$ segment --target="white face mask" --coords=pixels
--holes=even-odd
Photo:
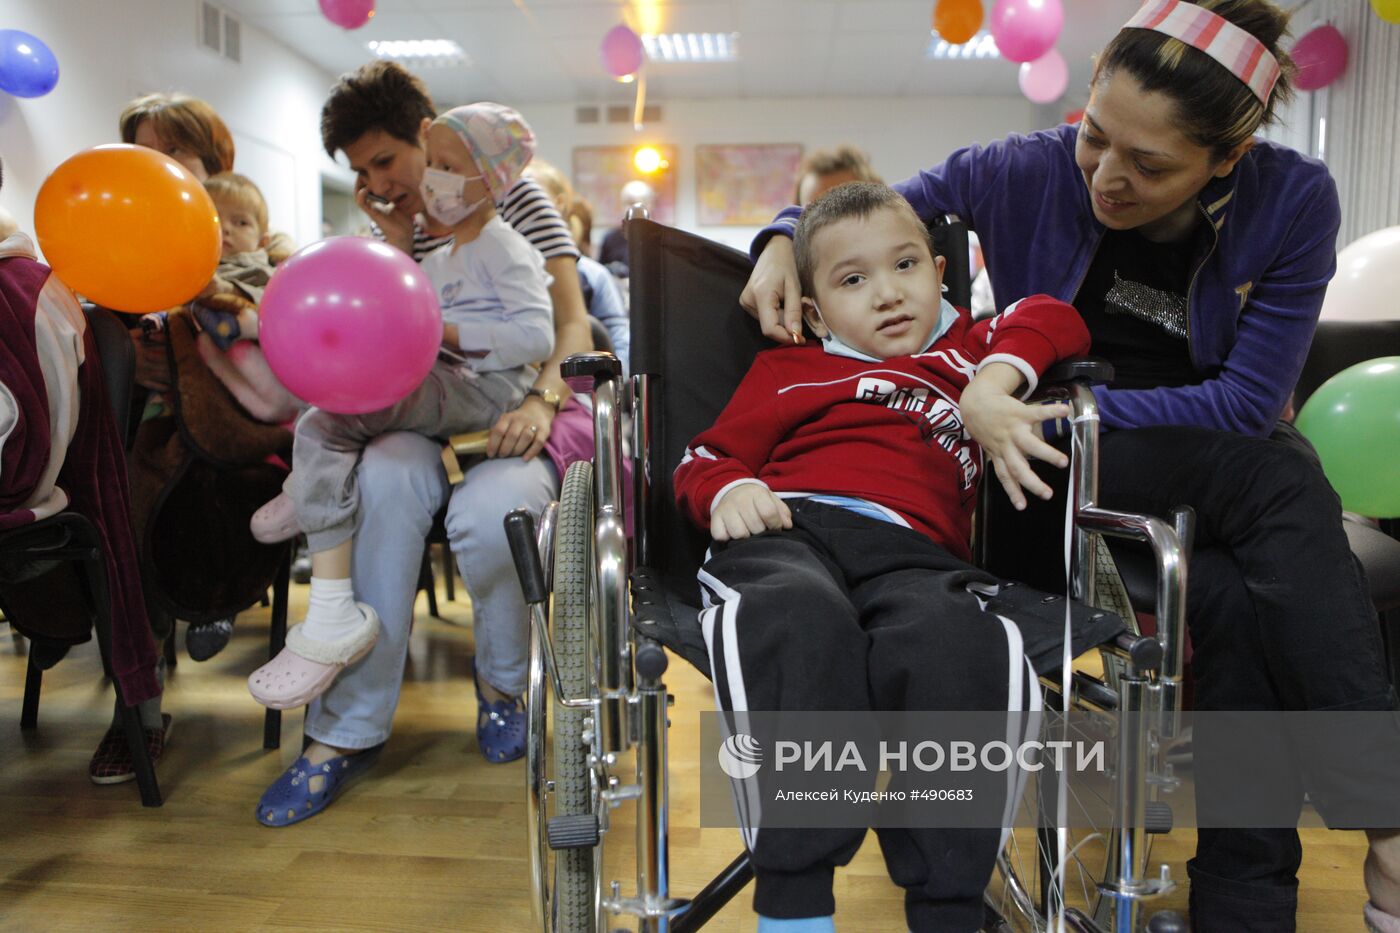
[[[455,226],[463,222],[490,198],[484,197],[470,204],[466,203],[464,194],[467,182],[480,179],[484,176],[464,176],[440,169],[426,168],[419,188],[426,211],[431,218],[447,226]]]

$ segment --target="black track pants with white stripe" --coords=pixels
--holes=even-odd
[[[1015,625],[983,609],[967,585],[994,584],[996,579],[956,558],[920,533],[829,506],[793,499],[794,529],[716,545],[699,575],[705,604],[701,620],[710,656],[718,705],[728,711],[1002,710],[1030,708],[1035,685]],[[983,918],[981,900],[1003,835],[999,829],[879,829],[880,842],[891,878],[906,890],[906,914],[913,932],[977,930]],[[822,916],[834,913],[833,872],[853,857],[866,831],[852,828],[757,829],[762,818],[737,799],[756,874],[755,911],[777,919]]]

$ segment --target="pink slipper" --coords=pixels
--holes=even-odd
[[[342,640],[327,642],[305,638],[301,623],[292,627],[287,632],[286,645],[278,655],[250,675],[248,682],[250,693],[257,702],[271,709],[293,709],[304,706],[326,691],[344,669],[367,655],[377,641],[380,625],[376,612],[366,603],[356,603],[363,614],[363,622]]]
[[[298,523],[294,503],[284,491],[258,509],[253,515],[250,522],[250,527],[255,540],[265,544],[277,544],[295,537],[301,530]]]
[[[1375,907],[1369,900],[1364,906],[1364,918],[1367,930],[1371,933],[1400,933],[1400,919]]]

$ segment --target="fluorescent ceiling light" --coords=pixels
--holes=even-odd
[[[990,33],[986,31],[980,31],[965,43],[954,45],[939,37],[936,31],[931,31],[931,39],[925,53],[925,59],[946,60],[980,60],[1000,58],[1000,54]]]
[[[641,37],[648,59],[663,62],[720,62],[737,60],[737,47],[739,36],[737,32],[725,33],[693,33],[645,34]]]
[[[429,66],[465,66],[471,63],[469,57],[457,42],[446,39],[423,39],[421,40],[395,40],[371,41],[367,43],[368,49],[378,57],[402,61],[410,61],[418,65]]]

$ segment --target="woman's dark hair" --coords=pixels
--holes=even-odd
[[[1274,122],[1279,106],[1292,97],[1293,62],[1281,45],[1288,32],[1289,14],[1268,0],[1186,0],[1215,13],[1254,36],[1278,61],[1282,72],[1265,107],[1246,84],[1205,53],[1163,33],[1143,28],[1122,29],[1098,57],[1092,84],[1097,84],[1120,70],[1132,75],[1147,92],[1163,92],[1175,100],[1183,131],[1198,145],[1211,150],[1214,161],[1223,160],[1230,151],[1250,138],[1263,125]]]
[[[340,77],[323,107],[321,117],[321,134],[325,151],[332,157],[370,131],[380,130],[403,142],[418,146],[421,122],[425,118],[432,119],[437,113],[423,81],[393,61],[376,60]]]
[[[234,163],[235,149],[231,134],[214,109],[202,100],[182,94],[153,93],[135,99],[124,108],[119,117],[119,132],[123,142],[134,145],[137,130],[142,123],[149,120],[157,137],[165,143],[177,146],[196,155],[209,175],[231,171]]]

